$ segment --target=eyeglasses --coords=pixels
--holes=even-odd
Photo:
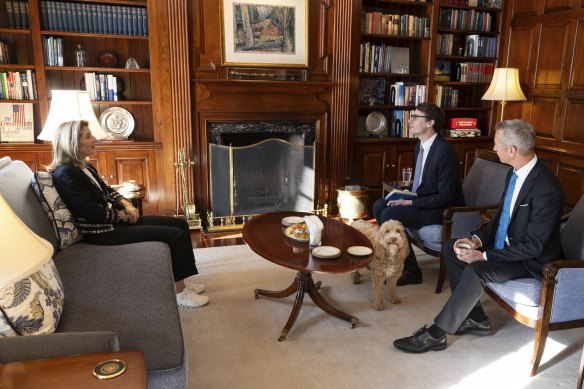
[[[411,114],[410,117],[410,119],[415,120],[418,118],[427,118],[425,119],[429,118],[429,116],[421,115]]]

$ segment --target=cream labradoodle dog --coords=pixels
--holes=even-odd
[[[383,296],[383,291],[384,281],[387,281],[389,300],[392,304],[399,304],[401,301],[397,295],[396,288],[396,284],[398,279],[402,273],[405,259],[409,253],[409,246],[407,242],[407,237],[403,225],[398,221],[394,220],[390,220],[386,222],[380,227],[362,220],[355,220],[351,225],[369,238],[373,245],[374,249],[374,256],[372,261],[369,266],[372,271],[372,275],[373,297],[371,305],[374,309],[380,311],[384,309]],[[360,282],[360,273],[356,271],[350,274],[354,284]]]

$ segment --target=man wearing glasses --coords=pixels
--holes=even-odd
[[[438,135],[443,126],[445,116],[440,107],[430,103],[423,103],[418,105],[410,116],[408,122],[409,131],[416,136],[419,140],[415,147],[416,163],[413,182],[408,189],[417,193],[417,197],[412,200],[401,199],[386,202],[384,198],[377,200],[373,206],[374,215],[379,225],[391,219],[400,221],[406,228],[419,229],[425,225],[442,224],[442,212],[447,207],[464,205],[464,198],[461,186],[459,172],[459,162],[453,146]],[[410,243],[410,252],[404,263],[404,270],[396,285],[418,284],[422,282],[422,273],[419,267]]]

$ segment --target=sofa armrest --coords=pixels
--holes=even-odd
[[[63,356],[81,354],[86,354],[100,352],[110,352],[119,351],[118,338],[114,332],[71,332],[69,333],[58,333],[30,336],[20,336],[0,338],[0,363],[5,363],[29,360],[53,358]]]

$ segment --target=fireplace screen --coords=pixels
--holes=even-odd
[[[314,209],[315,187],[315,145],[297,145],[281,139],[269,139],[248,146],[234,147],[215,144],[209,144],[211,203],[214,216],[231,216],[257,214],[283,210],[304,211]]]

